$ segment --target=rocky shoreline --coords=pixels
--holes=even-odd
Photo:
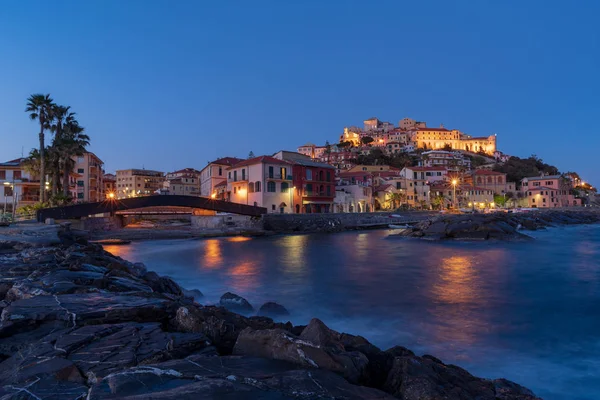
[[[0,240],[0,399],[194,399],[317,399],[502,399],[529,400],[537,398],[530,390],[504,379],[485,379],[474,377],[462,368],[444,363],[433,356],[418,356],[401,345],[382,351],[362,337],[333,331],[317,318],[304,327],[275,321],[266,316],[243,316],[230,310],[238,307],[239,312],[254,313],[252,306],[234,294],[224,294],[220,306],[201,306],[201,293],[186,291],[170,279],[149,271],[142,265],[116,257],[70,232],[58,231],[58,241],[46,242],[41,248],[40,241]],[[285,318],[287,310],[274,303],[266,303],[258,313]]]
[[[531,231],[565,225],[575,225],[596,223],[600,222],[600,213],[594,211],[580,210],[576,211],[568,210],[544,210],[524,213],[463,214],[455,214],[443,215],[424,221],[420,222],[409,228],[400,232],[397,236],[417,238],[428,240],[456,240],[475,241],[494,240],[515,241],[532,240],[531,236],[526,235],[521,231]]]

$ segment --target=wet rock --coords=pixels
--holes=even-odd
[[[257,330],[248,327],[240,333],[234,348],[233,354],[247,355],[291,362],[305,368],[320,368],[341,374],[351,383],[359,382],[366,373],[368,361],[365,355],[359,352],[346,352],[342,349],[324,348],[317,344],[294,336],[287,331],[279,329]]]
[[[196,289],[186,290],[188,289],[182,289],[184,297],[185,296],[191,298],[195,301],[197,301],[201,298],[205,296],[203,294],[200,290]]]
[[[157,292],[163,293],[167,293],[172,294],[178,296],[183,296],[183,292],[182,288],[171,279],[167,277],[162,277],[158,276],[155,272],[147,272],[142,277],[153,290]]]
[[[134,368],[109,376],[91,388],[89,399],[137,399],[142,397],[146,399],[212,399],[216,398],[231,399],[263,399],[268,400],[291,399],[314,399],[318,398],[354,400],[363,399],[373,399],[390,400],[394,398],[379,390],[352,385],[336,374],[327,371],[315,370],[300,370],[294,365],[280,361],[249,357],[192,357],[182,360],[177,360],[146,366]]]
[[[218,350],[220,354],[231,354],[238,337],[241,331],[249,327],[255,329],[272,329],[276,328],[290,330],[292,327],[291,323],[282,324],[273,322],[270,318],[262,317],[246,317],[229,311],[221,307],[198,307],[192,305],[184,307],[177,308],[176,317],[170,322],[174,329],[179,331],[201,333],[207,336],[212,343]]]
[[[273,318],[280,318],[285,317],[290,315],[287,309],[283,306],[277,303],[273,302],[267,302],[261,306],[258,312],[258,316],[265,316]]]
[[[237,312],[248,313],[252,312],[254,309],[250,303],[246,299],[231,292],[228,292],[221,296],[219,304],[224,307],[231,311]]]
[[[80,400],[85,398],[89,390],[87,386],[79,383],[59,380],[52,377],[41,378],[29,383],[21,385],[7,385],[0,389],[0,395],[5,394],[0,398],[3,400],[28,400],[32,399],[55,400]]]

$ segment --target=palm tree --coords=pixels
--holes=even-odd
[[[64,128],[66,125],[75,121],[75,113],[69,111],[71,106],[64,106],[53,104],[50,110],[49,116],[50,118],[50,129],[54,134],[54,138],[51,149],[55,154],[50,165],[52,177],[52,196],[54,196],[58,193],[61,173],[61,164],[65,165],[65,160],[62,159],[62,151],[59,147],[64,133]]]
[[[45,154],[44,131],[49,128],[49,114],[53,101],[49,94],[44,95],[42,94],[32,94],[27,100],[27,106],[25,111],[30,113],[30,119],[38,121],[40,125],[39,142],[40,172],[40,201],[45,202]]]
[[[405,199],[406,197],[405,193],[401,192],[395,192],[390,194],[389,199],[392,209],[396,209],[399,208],[402,203]]]
[[[71,170],[73,169],[74,163],[71,157],[81,155],[85,152],[90,140],[89,136],[83,133],[85,129],[74,119],[65,124],[63,133],[59,143],[58,143],[63,163],[63,193],[66,198],[69,194],[69,178]]]

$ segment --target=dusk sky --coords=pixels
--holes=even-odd
[[[126,168],[142,168],[168,171],[186,167],[202,168],[209,161],[219,157],[270,154],[282,149],[294,150],[303,143],[337,142],[344,126],[361,125],[363,120],[372,116],[397,124],[404,116],[426,121],[429,126],[445,125],[475,136],[498,135],[498,148],[506,153],[523,157],[535,154],[564,171],[575,170],[594,185],[600,185],[598,119],[600,115],[600,2],[594,1],[328,1],[127,1],[5,1],[0,10],[0,161],[13,160],[37,145],[37,127],[24,112],[27,97],[33,93],[50,93],[57,103],[71,105],[92,139],[91,150],[104,160],[107,173]]]

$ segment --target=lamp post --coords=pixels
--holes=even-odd
[[[457,209],[456,208],[456,186],[458,182],[456,179],[454,179],[451,181],[453,188],[453,208]]]
[[[290,213],[294,214],[293,213],[294,206],[293,202],[295,186],[291,188],[290,189]]]
[[[4,182],[4,206],[3,215],[4,217],[6,213],[7,203],[7,193],[6,195],[7,189],[10,185],[10,183],[8,182]]]

